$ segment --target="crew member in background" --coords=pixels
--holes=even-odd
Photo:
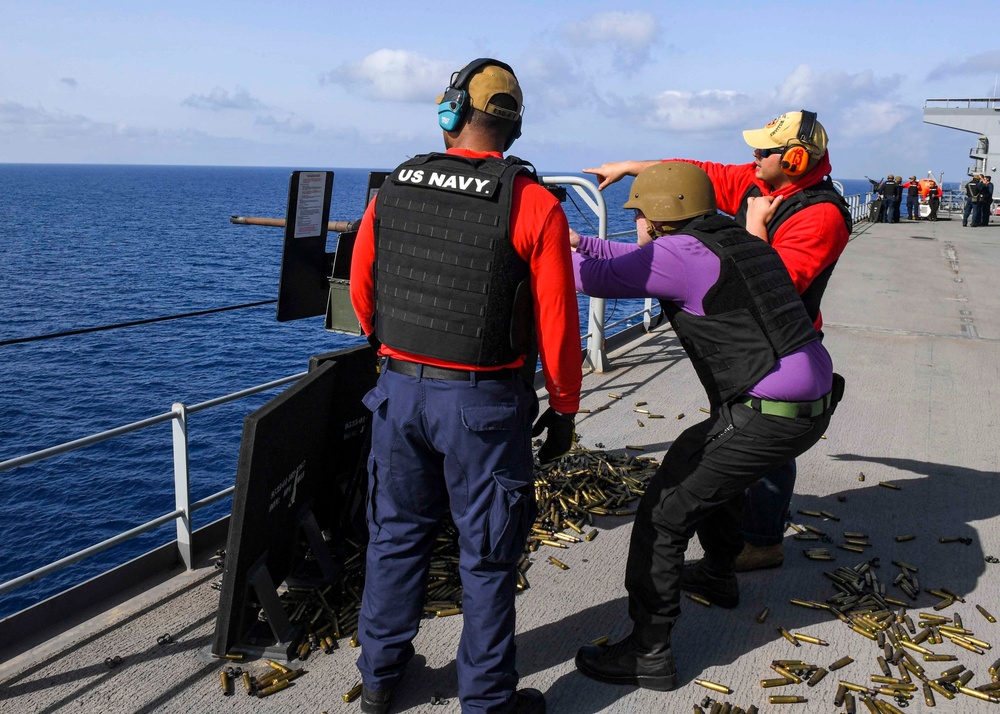
[[[837,261],[846,246],[853,224],[846,204],[831,182],[827,132],[812,111],[787,112],[760,129],[743,131],[744,140],[754,149],[754,163],[730,165],[686,160],[704,169],[713,182],[718,209],[732,216],[752,234],[770,243],[783,261],[817,331],[822,329],[820,302]],[[737,572],[780,566],[783,561],[783,540],[787,515],[796,477],[794,460],[780,465],[748,489],[742,532],[746,545],[736,562]],[[657,161],[628,161],[603,164],[600,168],[583,170],[598,177],[602,189],[628,175],[636,175]]]
[[[901,212],[903,191],[901,181],[902,183],[902,176],[896,174],[895,179],[897,184],[896,191],[896,196],[894,201],[893,220],[894,223],[899,223],[901,219]]]
[[[927,195],[929,210],[929,214],[926,220],[933,221],[937,221],[937,213],[940,203],[940,199],[942,195],[942,189],[933,178],[927,179]]]
[[[900,191],[900,186],[898,182],[898,177],[890,174],[881,188],[883,199],[883,206],[882,211],[883,221],[889,223],[899,223]]]
[[[980,219],[976,226],[988,226],[990,222],[990,217],[992,208],[993,194],[994,190],[990,175],[983,175],[980,200],[979,205]]]
[[[510,66],[492,59],[477,59],[455,74],[437,106],[446,152],[418,156],[396,167],[364,214],[351,262],[351,299],[364,331],[387,359],[376,387],[364,399],[374,414],[369,487],[367,573],[359,624],[362,712],[387,712],[394,690],[414,652],[412,642],[422,615],[430,557],[441,520],[450,513],[459,532],[464,625],[457,656],[459,695],[463,713],[545,712],[545,697],[536,689],[516,690],[514,574],[535,517],[531,434],[539,404],[533,387],[519,374],[536,333],[550,405],[534,428],[548,433],[538,455],[543,462],[557,459],[570,449],[582,377],[578,313],[565,215],[555,197],[540,184],[531,165],[503,154],[521,133],[522,92]],[[533,375],[535,357],[526,368]]]
[[[962,223],[963,227],[969,226],[970,214],[973,227],[977,226],[978,212],[977,208],[980,201],[980,193],[982,185],[981,180],[982,176],[976,173],[965,186],[965,200],[963,210],[963,219]]]
[[[637,176],[624,207],[635,211],[638,244],[619,243],[572,235],[577,290],[603,298],[658,298],[706,391],[711,410],[708,419],[685,430],[673,442],[640,501],[633,526],[625,577],[632,634],[609,647],[583,646],[576,655],[576,667],[587,677],[613,684],[628,684],[663,691],[675,688],[677,681],[670,634],[680,612],[680,590],[696,592],[722,607],[736,607],[740,596],[734,566],[742,545],[743,494],[754,481],[809,449],[823,435],[842,390],[842,381],[832,373],[832,362],[777,252],[728,217],[717,214],[713,187],[705,171],[688,162],[672,161],[653,164]],[[691,537],[697,533],[706,557],[694,566],[684,567],[684,555]]]
[[[919,188],[915,176],[911,176],[907,182],[901,185],[907,190],[907,212],[908,220],[919,220]]]

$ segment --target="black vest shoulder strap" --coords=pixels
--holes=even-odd
[[[819,183],[797,192],[783,202],[767,227],[770,242],[782,224],[789,218],[805,208],[823,203],[830,203],[836,206],[842,215],[849,234],[853,231],[853,221],[846,202],[836,189],[830,177],[826,177]],[[756,184],[751,184],[742,196],[739,210],[734,218],[741,226],[746,226],[746,207],[748,198],[763,196],[762,192]]]
[[[781,225],[798,212],[814,205],[830,203],[837,207],[841,214],[849,235],[853,230],[853,220],[845,200],[837,191],[829,177],[825,177],[821,182],[798,192],[782,202],[768,226],[768,241],[772,241]],[[819,315],[821,300],[836,264],[836,260],[816,276],[801,296],[810,317],[815,323]],[[742,196],[740,209],[735,219],[741,226],[746,226],[746,212],[747,198],[761,196],[763,192],[753,183]]]

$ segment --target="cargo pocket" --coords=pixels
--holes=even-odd
[[[378,384],[366,393],[362,400],[365,406],[374,413],[378,413],[384,406],[388,399],[388,394],[382,389],[381,385]]]
[[[533,484],[517,478],[512,478],[513,474],[531,473],[529,468],[497,470],[493,475],[493,498],[487,514],[481,553],[484,561],[497,564],[511,564],[517,562],[523,552],[528,534],[537,514],[537,509],[533,495]]]
[[[378,493],[378,463],[376,458],[377,448],[373,440],[367,460],[368,476],[366,507],[366,514],[369,527],[370,536],[374,538],[379,530],[377,507]],[[384,420],[388,394],[377,385],[363,397],[363,403],[373,414],[375,420]],[[374,424],[373,426],[373,438],[374,440]]]

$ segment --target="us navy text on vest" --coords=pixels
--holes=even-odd
[[[393,179],[400,183],[407,183],[432,188],[436,188],[463,194],[485,197],[492,197],[498,186],[498,181],[494,179],[477,177],[451,171],[444,171],[437,169],[423,169],[401,168]]]

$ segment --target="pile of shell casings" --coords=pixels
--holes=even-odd
[[[534,483],[538,514],[526,544],[526,551],[516,570],[518,591],[530,587],[525,574],[531,564],[529,555],[541,547],[561,549],[583,541],[592,541],[598,532],[592,528],[594,515],[627,516],[635,512],[624,507],[642,494],[659,463],[649,457],[593,451],[577,446],[565,456],[546,467],[535,466]],[[304,660],[319,649],[328,654],[338,648],[338,641],[349,637],[350,647],[358,647],[357,624],[365,578],[365,546],[347,538],[344,545],[343,564],[336,582],[320,588],[289,588],[280,594],[280,600],[292,624],[304,626],[306,634],[297,650],[297,659]],[[425,617],[445,617],[462,614],[462,587],[458,568],[459,562],[458,531],[449,516],[443,523],[432,552],[424,611]],[[569,567],[552,555],[547,561],[563,570]],[[360,693],[352,690],[344,695],[347,702],[353,700]],[[271,676],[267,681],[280,685],[281,677]],[[254,689],[270,695],[265,686]]]
[[[1000,704],[1000,659],[989,667],[990,682],[974,687],[967,686],[976,674],[962,664],[950,666],[935,677],[927,671],[935,663],[957,662],[957,655],[936,652],[927,646],[941,645],[945,641],[981,656],[992,646],[965,626],[958,612],[949,617],[938,612],[966,599],[944,587],[924,590],[940,599],[931,612],[920,612],[916,624],[907,610],[911,603],[888,596],[886,587],[875,572],[877,558],[852,567],[841,566],[822,574],[829,579],[838,592],[823,603],[792,599],[791,604],[827,611],[843,622],[853,631],[876,644],[881,653],[876,657],[879,672],[870,674],[868,683],[840,680],[833,704],[852,714],[860,709],[858,699],[870,712],[896,714],[914,698],[921,695],[928,707],[936,706],[935,694],[951,701],[960,695]],[[762,680],[760,685],[766,688],[799,684],[815,685],[828,673],[854,662],[851,657],[844,657],[825,668],[798,660],[775,660],[771,666],[781,677]],[[899,561],[892,561],[901,570],[892,582],[913,602],[919,597],[918,567]],[[826,645],[824,641],[779,629],[780,634],[797,646],[800,641]],[[769,696],[770,703],[791,703],[808,701],[803,697],[787,697]],[[864,534],[844,533],[862,547],[867,544]],[[977,609],[986,621],[994,624],[995,618],[980,605]],[[911,536],[900,536],[898,542],[910,540]],[[757,619],[766,618],[766,608]]]
[[[238,680],[248,695],[262,698],[287,688],[293,680],[302,674],[304,670],[291,668],[269,659],[265,659],[264,663],[268,669],[256,674],[247,669],[227,667],[220,673],[220,682],[222,691],[225,696],[234,694],[236,684]]]
[[[635,511],[626,507],[645,492],[646,486],[658,467],[658,463],[651,458],[589,450],[578,446],[553,464],[536,468],[534,484],[538,514],[527,543],[527,551],[534,552],[541,548],[566,549],[576,543],[593,540],[597,533],[593,527],[593,516],[632,516]],[[518,590],[529,587],[524,573],[531,564],[526,555],[522,559],[518,569]],[[548,556],[547,561],[565,571],[568,567],[554,556]]]

